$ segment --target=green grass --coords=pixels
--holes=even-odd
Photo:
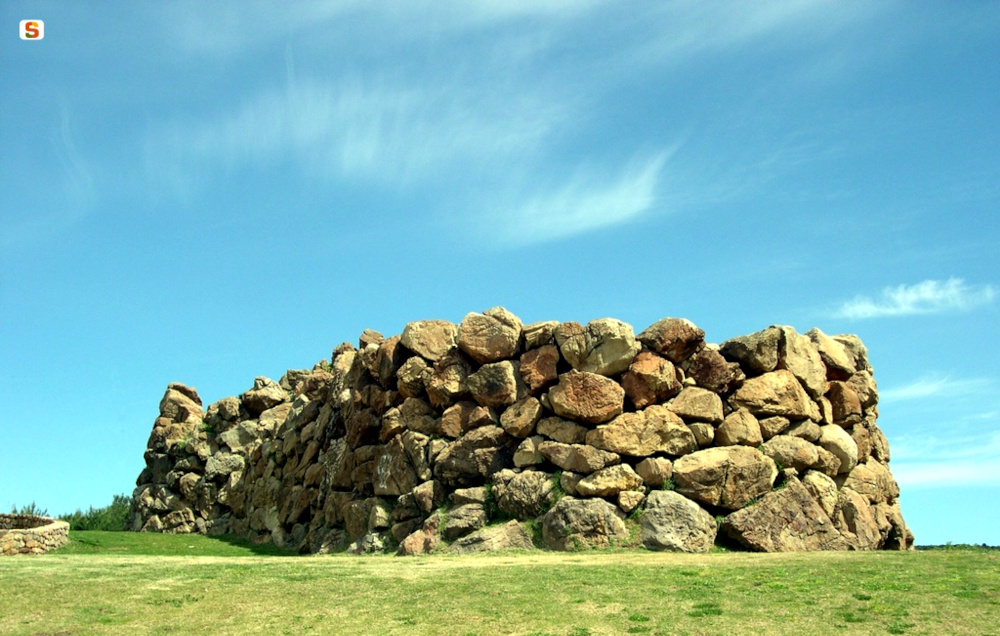
[[[0,634],[396,634],[597,636],[611,634],[689,635],[812,634],[1000,634],[1000,551],[960,549],[897,553],[826,553],[770,555],[730,552],[690,555],[614,550],[565,554],[539,552],[427,557],[267,556],[259,548],[244,543],[190,535],[73,532],[67,548],[44,556],[0,558]]]

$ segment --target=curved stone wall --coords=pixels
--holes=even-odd
[[[63,521],[41,516],[9,514],[0,514],[0,554],[6,555],[23,554],[41,554],[61,547],[67,543],[68,539],[69,524]]]
[[[236,535],[305,551],[322,552],[346,545],[355,553],[393,548],[404,554],[446,549],[458,551],[538,546],[556,549],[629,544],[659,550],[706,551],[718,540],[735,541],[754,551],[907,549],[913,542],[898,507],[898,488],[889,470],[889,444],[876,424],[878,393],[865,347],[857,337],[775,326],[716,345],[706,343],[703,331],[684,319],[664,318],[638,334],[618,319],[525,324],[500,307],[467,315],[460,324],[436,320],[410,322],[401,335],[388,338],[366,329],[356,347],[345,342],[311,370],[290,371],[278,382],[258,377],[249,391],[203,408],[196,390],[181,384],[169,384],[153,427],[133,502],[132,525],[135,530]]]

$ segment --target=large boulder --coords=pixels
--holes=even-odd
[[[500,416],[500,424],[508,434],[521,438],[528,437],[534,433],[536,424],[541,418],[543,410],[539,400],[533,397],[528,397],[515,403],[506,409]]]
[[[823,362],[826,366],[828,378],[832,380],[846,380],[857,371],[855,359],[848,351],[844,344],[827,335],[816,327],[806,333],[816,346]]]
[[[872,504],[891,503],[899,496],[899,489],[895,480],[886,466],[876,461],[870,461],[859,463],[851,470],[843,484],[844,488],[848,488],[862,495]]]
[[[375,472],[374,491],[376,495],[397,496],[410,492],[418,485],[431,479],[431,469],[427,461],[426,450],[429,438],[425,435],[411,431],[407,431],[395,437],[387,444],[380,457]]]
[[[676,490],[683,495],[706,504],[732,510],[740,509],[748,502],[770,492],[778,473],[775,462],[756,449],[739,445],[705,449],[683,456],[673,463],[673,478],[677,485]]]
[[[723,421],[723,407],[721,399],[717,393],[698,387],[689,386],[684,388],[680,393],[667,404],[667,408],[683,418],[698,421],[718,423]]]
[[[513,363],[508,361],[485,364],[468,377],[468,385],[474,399],[481,405],[493,408],[498,408],[512,404],[517,401],[520,382],[520,376]]]
[[[707,553],[714,544],[717,528],[714,518],[706,511],[689,499],[675,492],[661,490],[650,493],[646,500],[646,505],[641,522],[641,540],[644,547],[651,550],[696,553]]]
[[[430,403],[437,408],[445,408],[467,396],[469,392],[468,378],[472,372],[471,364],[457,351],[453,350],[441,356],[424,374],[423,379]]]
[[[600,450],[590,445],[580,444],[567,444],[551,441],[542,441],[537,448],[538,452],[546,459],[561,469],[582,474],[588,474],[618,462],[619,458],[616,454]]]
[[[575,369],[607,376],[616,375],[623,372],[628,368],[641,346],[636,340],[631,326],[618,320],[606,318],[592,321],[583,328],[579,323],[571,322],[561,324],[555,331],[554,336],[563,358]]]
[[[651,350],[664,356],[674,363],[681,363],[704,345],[705,332],[686,319],[668,317],[656,322],[639,334],[637,338],[640,342]]]
[[[160,416],[175,422],[197,422],[202,420],[203,415],[202,402],[195,389],[179,383],[170,383],[159,405]],[[284,391],[281,396],[284,397]]]
[[[604,547],[627,540],[628,531],[622,517],[623,513],[614,505],[602,499],[596,498],[579,499],[567,496],[559,500],[545,516],[543,520],[543,544],[553,550],[566,551],[588,547]]]
[[[634,359],[626,372],[622,377],[621,384],[627,395],[637,409],[641,409],[654,404],[661,403],[680,392],[682,385],[678,378],[676,369],[670,361],[649,351],[641,351]]]
[[[763,442],[762,429],[757,419],[747,410],[740,408],[728,415],[716,430],[714,436],[715,444],[719,446],[743,445],[754,447],[758,446]]]
[[[858,458],[858,451],[856,443],[849,433],[839,426],[835,425],[826,425],[819,428],[821,432],[818,445],[832,454],[841,461],[837,473],[842,474],[851,472],[857,464]]]
[[[440,320],[412,321],[405,326],[400,341],[404,347],[430,361],[436,361],[442,357],[450,350],[457,346],[458,327],[451,322]]]
[[[858,550],[875,550],[880,548],[883,542],[883,538],[876,518],[871,507],[865,497],[849,488],[844,486],[839,493],[838,511],[834,521],[837,528],[853,549]]]
[[[687,362],[687,376],[695,381],[697,385],[715,393],[726,393],[735,384],[745,379],[745,375],[737,363],[728,362],[715,345],[709,345],[697,352]]]
[[[591,497],[595,496],[606,497],[614,496],[623,491],[639,489],[643,484],[642,478],[627,464],[619,464],[598,470],[586,476],[577,483],[576,490],[580,495]]]
[[[780,326],[781,338],[778,368],[787,369],[800,381],[810,396],[816,399],[826,391],[826,369],[814,344],[808,337],[798,333],[795,329],[789,326]]]
[[[531,470],[515,473],[510,470],[503,470],[494,477],[493,490],[498,509],[507,515],[524,521],[536,518],[550,507],[555,497],[553,476],[547,473]]]
[[[535,349],[529,350],[520,357],[520,365],[519,369],[522,379],[532,394],[536,394],[557,381],[558,377],[557,367],[560,360],[559,350],[555,344],[547,344]]]
[[[437,457],[434,466],[434,475],[447,486],[454,487],[477,485],[482,484],[486,478],[507,466],[513,453],[509,446],[510,439],[501,427],[495,426],[485,426],[470,431],[458,440],[448,445]]]
[[[779,329],[773,326],[752,334],[736,337],[726,341],[721,346],[721,353],[727,358],[737,362],[750,373],[757,374],[767,373],[774,370],[778,361],[778,349],[781,333]]]
[[[736,541],[753,550],[767,552],[788,552],[826,550],[845,550],[849,547],[847,542],[824,511],[798,479],[791,478],[785,488],[765,494],[756,504],[748,506],[729,515],[723,521],[721,530]]]
[[[522,323],[517,317],[501,307],[496,307],[482,314],[474,313],[467,314],[459,326],[457,342],[459,347],[474,360],[481,364],[493,362],[513,357],[518,349],[521,337]]]
[[[558,384],[549,391],[548,398],[555,413],[560,416],[593,424],[598,424],[608,421],[622,413],[625,393],[619,384],[613,380],[594,373],[573,370],[560,376]]]
[[[650,457],[643,460],[637,464],[635,469],[637,474],[642,478],[644,484],[651,488],[661,488],[665,482],[672,479],[673,469],[673,464],[669,459],[658,457]]]
[[[265,377],[256,377],[252,388],[240,396],[241,402],[246,410],[254,417],[271,408],[283,402],[288,401],[288,396],[278,383]]]
[[[580,444],[584,443],[588,429],[574,422],[557,417],[548,417],[539,421],[536,428],[537,433],[556,441],[568,444]]]
[[[776,435],[762,445],[763,452],[780,466],[787,468],[792,468],[799,472],[803,472],[815,466],[818,462],[818,453],[816,445],[801,438],[787,435]]]
[[[623,413],[607,424],[599,426],[586,434],[586,443],[591,446],[615,453],[639,457],[649,456],[657,452],[661,452],[673,455],[682,455],[690,452],[696,448],[696,442],[692,433],[681,418],[662,405],[654,405],[636,413]]]
[[[809,417],[811,410],[809,397],[795,376],[789,370],[779,370],[746,380],[743,385],[728,400],[734,408],[746,408],[756,416],[784,416],[794,419],[804,419]]]
[[[457,553],[467,553],[514,549],[521,550],[532,550],[534,546],[529,535],[517,521],[512,520],[505,524],[486,527],[460,539],[451,545],[450,551]]]
[[[458,538],[469,534],[485,526],[487,522],[487,515],[484,505],[476,503],[466,503],[454,507],[447,511],[444,522],[440,529],[441,535],[446,541],[453,541]]]

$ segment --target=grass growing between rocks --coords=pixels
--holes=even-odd
[[[71,532],[71,545],[44,556],[0,558],[0,634],[407,634],[596,636],[606,634],[740,635],[745,634],[1000,634],[1000,553],[971,549],[906,553],[825,553],[773,555],[726,552],[697,556],[642,552],[520,553],[430,557],[261,556],[253,546],[198,536]]]

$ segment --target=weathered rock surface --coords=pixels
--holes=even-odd
[[[625,541],[628,537],[628,531],[622,517],[621,511],[615,506],[602,499],[581,499],[573,497],[562,497],[545,516],[543,522],[543,544],[551,550],[567,551],[589,547],[605,547]]]
[[[717,528],[714,518],[706,511],[689,499],[675,492],[669,491],[654,491],[648,496],[641,522],[641,540],[644,547],[651,550],[696,553],[707,553],[714,544]]]
[[[458,553],[466,553],[505,550],[530,550],[534,548],[530,536],[517,521],[510,521],[503,525],[487,527],[460,539],[451,545],[450,551]]]
[[[730,514],[723,521],[721,531],[752,550],[767,552],[787,552],[847,549],[848,544],[827,515],[802,484],[797,479],[791,479],[785,488],[765,494],[756,504]]]
[[[700,502],[732,510],[737,510],[753,499],[770,492],[778,471],[773,461],[756,449],[743,446],[728,446],[701,450],[684,456],[673,463],[673,476],[679,493]]]
[[[641,347],[636,340],[631,326],[615,319],[606,318],[592,321],[584,327],[575,322],[563,323],[555,331],[554,336],[563,358],[576,370],[594,373],[606,376],[616,375],[626,370]]]
[[[746,408],[756,416],[784,416],[794,419],[808,418],[810,414],[809,398],[802,386],[789,370],[779,370],[746,380],[742,387],[731,396],[729,402],[736,408]]]
[[[624,413],[607,424],[599,426],[586,434],[586,443],[593,447],[619,454],[643,457],[659,452],[675,455],[682,455],[691,451],[696,447],[694,436],[681,418],[663,406],[655,405],[637,413]]]
[[[549,390],[548,397],[554,411],[559,416],[593,424],[605,422],[622,413],[625,393],[621,386],[613,380],[597,374],[573,370],[560,376],[558,385]]]
[[[206,409],[192,386],[169,384],[147,442],[146,465],[137,479],[129,527],[136,530],[236,536],[297,551],[427,553],[453,542],[462,551],[532,543],[520,525],[487,526],[489,515],[541,521],[542,542],[559,550],[603,544],[638,545],[640,520],[646,517],[644,541],[653,549],[704,550],[715,530],[705,515],[729,511],[727,531],[755,549],[907,549],[914,541],[899,509],[899,489],[889,470],[889,444],[877,424],[878,392],[866,349],[855,336],[802,335],[781,325],[717,345],[705,344],[704,333],[686,320],[663,319],[633,338],[631,327],[609,318],[581,324],[555,321],[526,325],[502,307],[467,315],[460,325],[442,321],[414,321],[397,337],[366,330],[354,345],[345,342],[312,369],[288,370],[277,383],[261,376],[245,394],[215,401]]]

